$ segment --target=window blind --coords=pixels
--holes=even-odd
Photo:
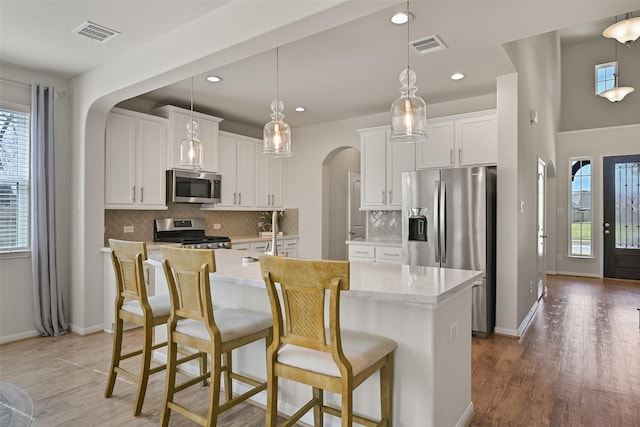
[[[7,109],[0,108],[0,251],[28,249],[29,245],[30,177],[30,156],[29,113]]]

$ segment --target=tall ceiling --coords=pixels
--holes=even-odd
[[[626,12],[640,10],[640,1],[602,1],[456,0],[439,1],[415,0],[408,3],[414,18],[409,25],[394,25],[388,20],[393,12],[407,9],[407,2],[368,0],[380,3],[377,11],[279,47],[278,82],[279,96],[285,103],[285,120],[294,127],[314,124],[385,111],[399,94],[398,74],[408,65],[416,71],[418,92],[428,104],[495,92],[496,77],[515,71],[503,48],[505,43],[558,29],[563,44],[580,42],[600,37],[604,28]],[[72,78],[109,62],[123,53],[144,48],[145,44],[233,1],[242,1],[250,8],[253,0],[154,0],[122,1],[0,0],[0,61],[49,72],[61,77]],[[259,128],[269,120],[269,106],[276,93],[276,50],[270,48],[253,56],[194,77],[194,105],[196,110]],[[187,79],[144,94],[139,97],[158,105],[171,104],[189,108],[191,80]],[[87,20],[120,32],[119,36],[103,45],[71,32]],[[432,35],[439,37],[448,49],[422,55],[407,45],[407,40],[413,41]],[[223,77],[222,83],[209,83],[204,79],[208,74]],[[467,76],[458,82],[448,79],[453,72],[462,72]],[[332,1],[336,7],[364,0]],[[243,16],[239,17],[228,25],[243,26]],[[292,111],[297,105],[308,109],[304,114]],[[193,40],[193,43],[212,43],[207,40]]]

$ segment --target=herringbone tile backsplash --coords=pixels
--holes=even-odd
[[[401,241],[401,232],[402,228],[401,211],[367,211],[367,239],[372,240]]]
[[[153,241],[153,220],[164,218],[204,218],[206,222],[206,235],[212,235],[236,237],[258,236],[258,225],[260,212],[254,211],[206,211],[200,210],[200,205],[180,204],[169,204],[168,210],[105,210],[105,246],[110,238],[140,241]],[[284,217],[279,221],[280,229],[285,235],[298,234],[298,209],[286,209]],[[124,233],[124,226],[133,226],[135,230],[131,233]],[[214,229],[214,224],[220,224],[221,229]]]

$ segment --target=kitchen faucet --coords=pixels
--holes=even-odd
[[[267,248],[265,255],[271,255],[276,256],[278,255],[277,250],[277,235],[279,231],[278,228],[278,218],[279,212],[275,210],[272,213],[272,237],[271,248]]]

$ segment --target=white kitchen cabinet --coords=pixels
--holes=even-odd
[[[497,164],[497,118],[495,110],[489,110],[429,120],[427,122],[427,139],[416,144],[416,169],[422,169],[492,164]]]
[[[245,250],[249,251],[251,248],[251,244],[249,243],[233,243],[232,245],[232,249],[239,250]]]
[[[259,140],[226,132],[219,132],[219,159],[220,165],[219,172],[222,177],[221,202],[215,205],[218,208],[253,208],[256,204],[256,147]]]
[[[415,170],[415,144],[392,142],[390,138],[390,126],[379,127],[359,130],[361,141],[361,209],[397,209],[401,207],[402,189],[402,172]]]
[[[105,137],[105,209],[148,209],[159,210],[166,209],[166,174],[165,176],[167,123],[166,119],[120,109],[115,109],[108,115]]]
[[[155,113],[169,120],[167,152],[167,169],[186,169],[191,170],[191,168],[180,165],[180,147],[182,140],[186,139],[187,131],[186,125],[191,119],[192,114],[190,110],[169,105],[154,109]],[[201,142],[203,147],[203,166],[201,170],[211,172],[219,172],[218,139],[219,124],[223,119],[197,112],[193,112],[193,119],[198,125],[198,138]]]
[[[283,159],[262,155],[262,141],[256,146],[256,206],[261,208],[270,209],[277,209],[282,207],[283,203],[282,197],[283,169]]]
[[[362,245],[348,244],[348,253],[349,261],[354,261],[375,262],[375,246],[366,245]]]
[[[358,261],[384,263],[400,264],[402,260],[402,251],[401,247],[395,245],[381,244],[348,244],[348,256],[350,261]]]

